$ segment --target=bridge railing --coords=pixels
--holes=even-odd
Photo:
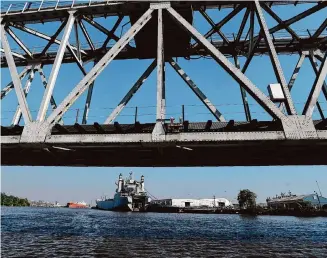
[[[65,0],[46,1],[42,0],[44,1],[38,1],[16,2],[3,2],[1,6],[1,13],[6,13],[6,14],[10,13],[25,12],[30,10],[37,11],[35,10],[40,11],[46,9],[55,9],[66,8],[81,7],[86,6],[84,7],[100,4],[109,4],[116,1],[83,0],[84,1],[76,0],[67,1]]]

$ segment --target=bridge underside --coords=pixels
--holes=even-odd
[[[242,141],[226,142],[199,143],[185,144],[180,148],[176,147],[176,143],[164,144],[166,143],[154,143],[110,144],[62,144],[54,148],[50,145],[16,145],[12,148],[2,148],[2,165],[41,166],[93,166],[98,167],[102,166],[137,167],[158,167],[193,166],[263,166],[268,164],[273,165],[327,165],[326,152],[326,143],[322,144],[318,141],[280,141],[252,141],[246,142]]]
[[[152,133],[156,124],[121,124],[101,125],[97,123],[93,125],[84,125],[62,126],[58,124],[53,128],[51,133],[43,143],[27,143],[22,141],[21,134],[24,128],[22,126],[2,127],[2,165],[47,166],[118,166],[127,167],[131,166],[144,167],[157,166],[161,167],[178,166],[247,166],[276,165],[327,165],[326,153],[327,139],[327,119],[314,121],[314,125],[320,139],[302,140],[290,140],[285,137],[280,121],[253,122],[210,122],[188,123],[187,121],[182,124],[165,124],[165,138],[161,140],[153,140]]]

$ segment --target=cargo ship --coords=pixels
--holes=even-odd
[[[83,202],[68,202],[66,206],[66,207],[71,208],[88,208],[88,207],[86,203],[82,201]]]
[[[142,174],[140,182],[133,179],[133,174],[131,171],[129,177],[124,180],[122,174],[119,175],[118,182],[116,183],[117,187],[115,195],[113,199],[96,200],[96,209],[104,210],[119,211],[145,211],[147,204],[151,201],[147,194],[145,190],[144,180],[144,176]]]

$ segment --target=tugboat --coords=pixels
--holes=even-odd
[[[144,183],[144,178],[143,174],[139,182],[133,179],[133,174],[131,171],[129,177],[124,180],[122,174],[119,175],[118,183],[116,183],[117,187],[116,192],[113,199],[96,200],[96,208],[101,210],[120,211],[145,211],[147,204],[151,201],[147,194],[145,190]]]

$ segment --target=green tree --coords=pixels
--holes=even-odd
[[[254,208],[256,205],[256,201],[257,195],[253,192],[252,192],[248,189],[243,189],[242,191],[241,189],[238,195],[238,199],[237,197],[240,207],[241,208],[246,208],[246,209],[250,208]]]
[[[11,196],[6,195],[5,193],[1,193],[1,206],[30,206],[30,204],[26,198],[25,199],[10,195]]]

